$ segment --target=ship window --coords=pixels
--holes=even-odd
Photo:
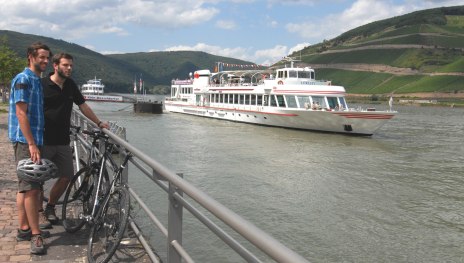
[[[289,72],[289,78],[297,78],[297,71],[292,70],[290,71]]]
[[[299,71],[298,74],[298,78],[308,78],[309,80],[310,76],[310,71]]]
[[[223,94],[219,94],[219,103],[223,103]]]
[[[345,100],[343,97],[339,97],[338,100],[339,98],[340,105],[341,105],[343,109],[347,109],[348,108]]]
[[[269,95],[263,95],[263,106],[269,106]]]
[[[337,97],[327,97],[328,105],[329,103],[329,108],[332,109],[336,108],[338,105]]]
[[[294,95],[286,95],[285,97],[287,104],[289,108],[296,108],[298,107],[296,101],[296,100]]]
[[[250,95],[251,97],[251,105],[256,105],[256,96],[258,95],[255,94]]]
[[[239,104],[244,104],[244,94],[239,94]]]
[[[228,94],[228,99],[229,97],[228,102],[229,104],[233,104],[233,94]]]
[[[273,107],[277,107],[277,102],[274,95],[271,95],[270,98],[270,106]]]
[[[239,95],[238,94],[234,94],[234,104],[238,104],[239,100],[239,96],[238,98]]]
[[[249,105],[250,103],[250,95],[248,94],[246,94],[244,95],[245,99],[244,105],[245,103],[245,105]]]
[[[258,106],[262,106],[263,104],[263,96],[261,95],[257,95],[257,104]]]
[[[284,96],[282,95],[276,95],[277,102],[279,107],[286,107],[285,104]]]
[[[313,96],[312,98],[314,103],[316,103],[322,108],[327,108],[326,101],[325,103],[325,98],[321,96]]]
[[[311,79],[315,79],[315,73],[313,70],[311,73]]]
[[[311,97],[305,96],[297,96],[298,104],[299,104],[299,108],[309,108],[309,105],[311,105],[310,98]]]

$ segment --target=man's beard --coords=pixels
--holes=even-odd
[[[63,79],[67,79],[69,77],[61,70],[59,68],[57,72],[59,76]]]
[[[40,63],[36,63],[38,62],[34,63],[33,64],[34,70],[38,72],[43,72],[43,69],[42,71]]]

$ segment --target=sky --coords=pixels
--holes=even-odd
[[[286,56],[307,46],[331,39],[349,30],[368,23],[421,10],[445,6],[455,6],[464,4],[462,0],[228,0],[68,0],[64,1],[52,0],[0,0],[0,29],[44,36],[63,40],[80,45],[102,54],[189,50],[206,52],[211,54],[245,60],[264,65],[273,64]]]

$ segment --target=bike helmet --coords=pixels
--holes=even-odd
[[[58,169],[56,165],[51,161],[47,159],[41,159],[41,162],[37,164],[30,159],[23,159],[18,162],[17,169],[17,173],[19,178],[26,181],[33,182],[44,182],[52,178],[56,178],[58,174]]]

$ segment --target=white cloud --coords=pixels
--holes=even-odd
[[[239,59],[248,60],[250,59],[248,58],[246,54],[248,50],[244,48],[239,47],[233,48],[226,48],[218,46],[209,45],[204,43],[199,43],[194,46],[181,45],[177,46],[170,47],[165,49],[165,51],[202,51],[211,54],[221,56],[231,57]]]
[[[230,57],[265,65],[275,63],[284,57],[288,55],[288,48],[283,45],[277,45],[273,48],[254,51],[254,52],[250,49],[240,47],[232,48],[224,48],[224,47],[208,45],[204,43],[199,43],[193,46],[183,45],[170,47],[165,49],[165,51],[202,51],[211,54],[221,56]],[[150,52],[158,51],[160,50],[150,50]],[[297,46],[302,46],[306,44],[304,43]]]
[[[260,50],[256,51],[254,55],[254,60],[257,61],[261,61],[258,63],[263,64],[271,64],[275,63],[280,60],[284,57],[288,55],[288,49],[286,46],[282,45],[277,45],[273,47],[273,48]]]
[[[118,1],[92,0],[57,1],[53,0],[25,0],[23,1],[3,1],[0,16],[4,19],[0,20],[0,28],[27,33],[31,33],[71,40],[78,39],[100,33],[105,34],[128,35],[128,26],[157,27],[168,29],[193,26],[210,20],[218,14],[219,10],[213,7],[208,7],[205,1],[181,0],[164,1],[160,0],[122,0]],[[37,7],[31,13],[31,7]]]
[[[396,16],[402,15],[419,10],[443,6],[462,5],[462,1],[452,0],[437,1],[433,0],[426,1],[420,0],[407,0],[402,4],[393,4],[391,0],[382,0],[378,1],[366,0],[357,0],[347,9],[340,13],[329,14],[324,17],[317,20],[309,18],[300,23],[293,22],[286,25],[287,31],[298,35],[304,39],[313,41],[317,43],[322,41],[322,39],[330,39],[359,26],[372,22],[385,19]]]
[[[228,20],[218,20],[216,23],[216,27],[223,29],[229,30],[234,29],[235,29],[237,25],[236,24],[234,21]]]
[[[370,22],[422,9],[443,6],[462,5],[462,0],[355,0],[346,10],[335,13],[327,13],[334,5],[347,0],[270,0],[263,1],[249,0],[133,0],[71,0],[67,1],[41,0],[6,1],[2,0],[0,12],[0,29],[45,36],[89,46],[95,51],[101,50],[148,49],[140,47],[139,42],[129,43],[127,38],[119,42],[118,37],[136,34],[139,40],[142,33],[144,43],[157,43],[158,50],[162,49],[164,39],[179,36],[176,32],[185,33],[177,42],[190,41],[188,45],[171,47],[170,49],[181,48],[188,50],[197,50],[223,56],[228,56],[258,63],[272,63],[303,47],[288,41],[318,43],[325,39],[333,38],[346,31]],[[248,38],[243,40],[243,46],[224,48],[229,43],[226,30],[242,29],[246,30],[247,26],[256,31],[252,41]],[[268,37],[280,29],[286,23],[285,29],[292,35],[297,36],[297,40],[283,33],[277,39]],[[275,13],[279,9],[296,10],[291,16],[286,15],[284,19]],[[311,10],[331,4],[329,9],[321,9],[317,15]],[[205,31],[215,36],[213,45],[207,44],[214,39],[206,36]],[[121,53],[125,51],[99,51],[104,54]],[[247,13],[258,8],[260,12]],[[218,20],[212,25],[212,20]]]
[[[311,45],[310,43],[304,42],[306,43],[302,43],[298,44],[295,46],[289,49],[288,55],[289,54],[291,54],[297,51],[299,51]]]

